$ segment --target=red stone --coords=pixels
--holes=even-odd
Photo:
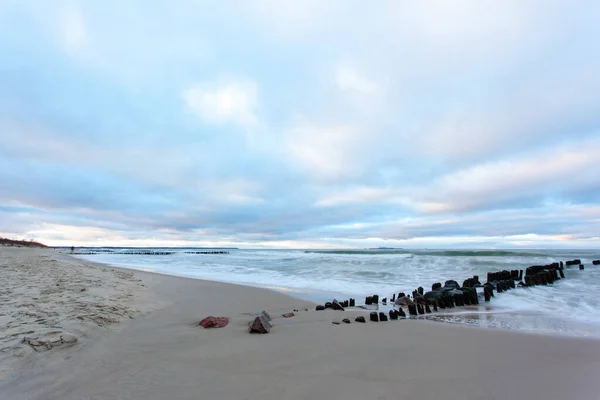
[[[229,321],[230,320],[226,317],[219,317],[209,316],[200,321],[199,325],[207,329],[210,328],[221,328],[227,325]]]

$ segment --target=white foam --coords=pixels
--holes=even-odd
[[[183,249],[170,256],[148,256],[104,254],[83,256],[91,260],[168,274],[256,286],[268,287],[312,300],[332,297],[345,298],[354,297],[360,302],[367,295],[378,294],[382,297],[389,297],[401,291],[408,293],[422,285],[427,292],[433,283],[453,279],[462,284],[463,280],[477,274],[483,283],[486,279],[486,273],[506,269],[524,269],[530,265],[537,265],[580,257],[587,268],[583,271],[573,268],[565,271],[567,279],[559,281],[553,285],[519,289],[497,294],[489,306],[494,310],[511,315],[515,314],[543,316],[555,322],[543,324],[543,330],[568,331],[568,324],[583,324],[596,327],[600,334],[600,302],[597,295],[600,291],[600,266],[592,266],[591,261],[596,254],[582,251],[572,252],[536,251],[530,256],[516,253],[508,253],[495,256],[459,255],[438,255],[434,252],[387,252],[383,254],[365,254],[307,253],[303,251],[235,250],[227,254],[212,255],[208,254],[196,255],[185,254]],[[535,329],[536,324],[532,324],[525,329]],[[518,329],[517,323],[511,329]]]

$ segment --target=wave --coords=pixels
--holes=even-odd
[[[438,251],[419,253],[418,254],[439,256],[452,257],[458,256],[465,257],[516,257],[514,256],[523,257],[535,257],[546,256],[545,254],[529,252],[522,252],[503,250],[445,250],[443,251]]]
[[[305,253],[326,254],[349,255],[381,255],[404,254],[434,256],[451,257],[542,257],[548,255],[544,254],[531,252],[524,252],[505,250],[435,250],[431,251],[409,250],[380,250],[374,249],[372,250],[306,250]]]
[[[394,254],[414,254],[410,251],[402,250],[378,250],[374,249],[372,250],[306,250],[305,253],[326,254],[349,255],[371,255]]]

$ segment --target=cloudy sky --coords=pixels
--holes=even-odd
[[[277,0],[197,1],[185,0],[53,1],[3,0],[0,6],[0,236],[35,239],[51,245],[183,245],[257,247],[599,247],[600,238],[600,1],[509,0],[369,1]]]

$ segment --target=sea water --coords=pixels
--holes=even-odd
[[[173,254],[154,256],[129,254],[133,249],[106,248],[98,254],[80,256],[90,260],[129,268],[180,276],[263,287],[284,292],[299,298],[322,303],[334,299],[357,298],[357,304],[364,303],[364,296],[376,294],[383,298],[402,291],[410,293],[421,285],[427,292],[433,283],[454,279],[461,284],[464,279],[477,274],[484,283],[488,272],[504,270],[523,269],[531,265],[540,265],[580,258],[586,269],[581,272],[577,266],[564,269],[566,278],[552,285],[521,288],[497,294],[490,303],[482,303],[476,311],[459,308],[442,311],[432,317],[442,321],[487,327],[600,337],[600,266],[594,266],[591,261],[600,258],[600,251],[584,250],[331,250],[324,251],[304,250],[227,250],[229,254],[188,254],[199,249],[146,249],[153,251],[167,251]]]

